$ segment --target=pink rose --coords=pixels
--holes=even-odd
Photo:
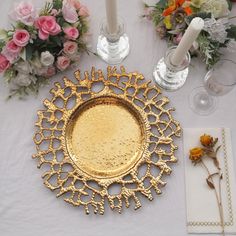
[[[64,50],[63,48],[64,53],[70,56],[76,54],[78,51],[78,46],[76,42],[68,41],[64,43]]]
[[[46,72],[42,75],[45,76],[47,78],[49,78],[55,75],[56,73],[56,69],[54,66],[47,68]]]
[[[87,7],[83,5],[82,4],[79,10],[79,16],[86,17],[90,16],[89,15],[89,11]]]
[[[0,73],[4,72],[6,70],[10,67],[10,63],[4,55],[0,54]]]
[[[48,39],[50,35],[54,36],[60,33],[61,32],[61,28],[59,24],[56,22],[56,18],[53,16],[42,16],[38,18],[35,23],[36,28],[39,29],[39,38],[43,40],[44,40]]]
[[[20,3],[15,5],[14,11],[11,12],[10,15],[11,18],[16,21],[19,21],[25,24],[26,25],[33,25],[35,20],[37,16],[37,12],[33,5],[30,3],[26,2],[22,2]]]
[[[79,36],[79,32],[77,28],[73,27],[68,27],[64,29],[64,31],[66,35],[67,38],[72,40],[76,40]]]
[[[15,43],[12,39],[11,42],[10,40],[2,50],[2,54],[6,57],[9,62],[12,63],[16,60],[19,55],[22,48],[15,44]]]
[[[14,53],[19,54],[22,48],[23,47],[18,46],[14,41],[15,40],[10,40],[6,45],[6,47],[10,52]]]
[[[70,63],[71,62],[69,58],[65,56],[61,56],[57,58],[57,62],[56,64],[58,69],[62,71],[63,71],[69,67]]]
[[[74,23],[78,21],[78,15],[76,9],[73,5],[71,5],[69,1],[63,1],[62,13],[65,20],[70,23]]]
[[[29,32],[23,29],[20,29],[16,30],[13,36],[13,40],[16,45],[20,47],[23,47],[27,45],[30,39],[30,35]]]

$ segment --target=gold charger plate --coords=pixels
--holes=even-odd
[[[38,112],[37,130],[34,137],[37,153],[32,157],[39,160],[38,168],[44,165],[48,168],[43,176],[45,185],[52,190],[57,190],[57,197],[64,195],[65,201],[76,206],[83,206],[87,215],[92,209],[96,213],[104,214],[104,203],[107,198],[111,209],[117,209],[120,213],[124,202],[126,207],[130,207],[130,201],[134,200],[136,210],[141,206],[139,194],[143,195],[149,199],[153,199],[152,188],[157,194],[161,194],[161,187],[166,184],[162,179],[163,175],[171,173],[170,163],[176,162],[175,152],[177,148],[173,139],[180,136],[181,130],[179,123],[174,120],[171,113],[174,109],[167,106],[169,100],[161,95],[161,91],[149,82],[145,82],[143,75],[136,72],[128,74],[122,66],[119,73],[115,67],[107,67],[107,78],[105,78],[102,71],[92,68],[91,75],[86,71],[82,79],[79,71],[75,72],[76,83],[64,77],[64,84],[55,83],[55,87],[50,91],[52,95],[52,100],[45,99],[44,104],[46,109]]]

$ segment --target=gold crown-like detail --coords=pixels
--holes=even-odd
[[[151,200],[153,199],[152,188],[157,194],[161,194],[161,187],[166,184],[162,179],[162,175],[168,175],[172,172],[169,164],[176,162],[175,152],[178,148],[174,143],[174,138],[180,136],[181,132],[180,124],[174,120],[171,113],[175,110],[167,106],[169,102],[168,98],[161,95],[160,89],[152,85],[150,81],[146,82],[142,74],[135,72],[128,74],[122,66],[119,73],[116,67],[108,67],[106,79],[101,70],[96,71],[93,67],[90,74],[85,71],[83,79],[79,70],[75,72],[76,82],[64,77],[63,84],[55,83],[55,87],[51,89],[52,99],[48,99],[44,100],[45,109],[38,111],[38,120],[36,123],[37,130],[34,137],[37,151],[33,158],[37,159],[39,168],[44,165],[48,167],[47,171],[43,174],[44,183],[49,189],[57,191],[57,197],[63,196],[65,201],[76,206],[83,206],[87,215],[92,208],[95,213],[104,214],[104,206],[106,198],[112,210],[116,209],[121,213],[123,202],[128,208],[132,199],[135,203],[135,209],[141,208],[141,204],[138,195],[140,194]],[[80,168],[80,164],[86,164],[85,159],[77,164],[68,147],[68,141],[71,137],[71,133],[68,131],[72,118],[77,111],[84,105],[101,97],[115,100],[115,102],[120,101],[131,110],[137,118],[142,134],[140,145],[137,149],[141,155],[124,170],[120,173],[110,174],[92,175]],[[119,188],[119,192],[114,194],[110,192],[110,187],[115,185]],[[94,163],[100,166],[107,166],[107,172],[110,167],[114,167],[113,163],[108,164],[100,163]],[[117,156],[112,149],[110,155],[114,155],[113,162]],[[101,85],[101,89],[95,89],[98,84]],[[129,148],[130,154],[132,151],[130,145],[125,148]],[[104,150],[98,150],[101,154]],[[118,165],[126,165],[123,162]],[[86,149],[88,154],[91,151]],[[98,103],[102,104],[104,100]],[[122,154],[126,160],[126,156]]]

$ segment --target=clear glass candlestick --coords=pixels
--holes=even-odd
[[[109,32],[106,21],[103,21],[101,28],[100,34],[98,38],[97,49],[97,53],[100,57],[102,59],[109,64],[110,64],[114,65],[119,64],[126,58],[130,51],[129,40],[128,36],[125,34],[124,25],[124,24],[120,19],[119,22],[117,33],[111,34]]]
[[[188,75],[189,70],[189,66],[191,59],[190,55],[188,52],[183,62],[179,65],[174,65],[171,63],[171,59],[174,52],[177,46],[173,46],[168,49],[165,57],[160,60],[154,70],[153,74],[155,82],[161,87],[166,90],[173,91],[177,90],[182,87],[185,83]]]

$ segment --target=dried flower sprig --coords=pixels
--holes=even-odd
[[[217,155],[217,154],[221,147],[220,145],[217,145],[218,141],[218,138],[214,138],[209,135],[205,134],[200,137],[200,142],[202,146],[196,147],[190,150],[189,157],[189,158],[192,162],[195,165],[199,164],[206,170],[208,177],[207,175],[206,182],[207,184],[210,189],[214,190],[215,195],[219,211],[220,220],[222,229],[222,235],[224,236],[225,234],[224,221],[224,217],[222,201],[222,189],[221,184],[223,179],[223,175]],[[216,171],[212,173],[211,172],[205,162],[206,157],[212,160],[216,169]],[[218,190],[215,182],[216,182],[214,178],[213,177],[217,178],[218,186]]]

